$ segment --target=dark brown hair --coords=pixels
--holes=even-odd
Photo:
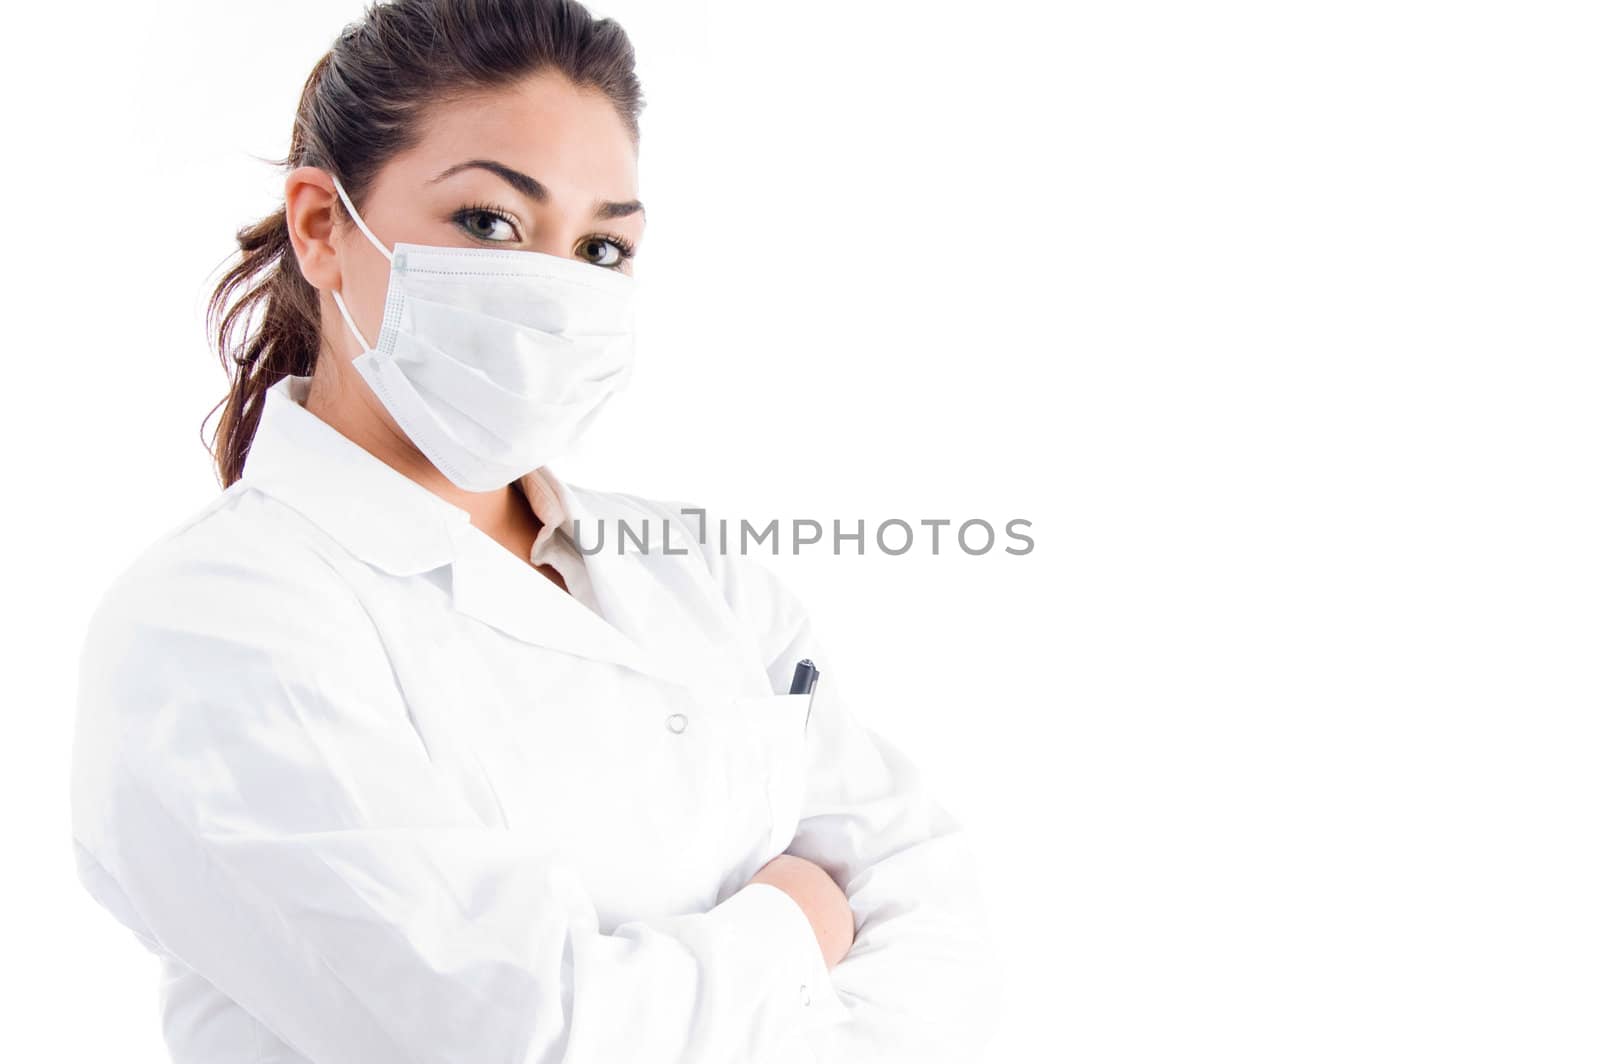
[[[337,175],[359,211],[373,178],[391,158],[415,145],[428,107],[499,88],[545,70],[559,71],[578,86],[599,89],[611,99],[637,146],[642,99],[631,41],[614,19],[597,20],[576,0],[392,0],[368,5],[361,20],[346,27],[311,72],[300,95],[287,158],[272,162],[287,169],[313,165]],[[322,343],[318,293],[302,275],[289,238],[284,207],[276,211],[236,233],[241,258],[221,279],[208,301],[207,329],[231,382],[227,396],[216,405],[224,411],[209,446],[224,490],[239,478],[259,421],[265,391],[288,374],[311,375]]]

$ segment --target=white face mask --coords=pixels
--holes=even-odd
[[[384,314],[376,346],[367,344],[337,291],[332,298],[364,352],[351,362],[411,441],[451,482],[468,491],[492,491],[569,452],[613,393],[625,385],[632,373],[634,278],[615,270],[542,252],[397,244],[392,253],[374,236],[335,177],[334,186],[360,230],[391,262]]]

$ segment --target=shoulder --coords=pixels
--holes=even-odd
[[[252,493],[245,492],[185,523],[146,548],[103,592],[88,621],[78,652],[71,767],[74,832],[100,855],[117,829],[108,819],[129,781],[161,781],[188,796],[230,793],[233,787],[259,784],[260,765],[309,747],[334,758],[352,737],[390,735],[408,712],[386,647],[362,604],[340,574],[302,537],[279,534],[283,525],[273,516],[250,513]]]
[[[333,759],[346,756],[340,745],[360,737],[391,734],[407,713],[387,652],[371,619],[343,576],[257,491],[231,491],[144,548],[110,583],[93,607],[79,646],[71,765],[72,831],[89,852],[115,869],[126,838],[146,839],[160,824],[130,825],[125,806],[131,788],[162,794],[176,816],[204,818],[205,803],[253,795],[263,809],[275,800],[269,789],[286,786],[271,774],[319,764],[304,752]]]
[[[284,519],[273,501],[238,483],[142,549],[105,587],[91,610],[80,648],[79,669],[86,688],[95,681],[148,682],[156,676],[189,684],[222,679],[226,667],[242,667],[246,661],[337,660],[355,656],[370,624],[360,603],[342,577],[304,537],[285,534]]]

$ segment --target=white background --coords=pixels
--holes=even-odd
[[[1596,635],[1600,635],[1596,300],[1600,253],[1597,38],[1591,5],[1538,3],[794,3],[639,1],[595,6],[631,30],[646,94],[640,188],[650,218],[637,273],[647,292],[640,371],[582,457],[556,467],[577,483],[707,504],[754,517],[1030,519],[1032,554],[803,555],[770,560],[809,599],[862,716],[913,755],[975,839],[1010,985],[990,1061],[1593,1061],[1600,1057],[1600,882]],[[272,209],[300,84],[358,2],[25,5],[9,14],[5,52],[5,439],[10,616],[4,786],[8,981],[4,1056],[26,1060],[162,1062],[153,959],[73,881],[66,790],[77,642],[90,607],[115,573],[218,490],[200,430],[225,381],[205,343],[200,310],[240,227]]]

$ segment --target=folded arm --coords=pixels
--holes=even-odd
[[[857,717],[843,699],[838,678],[801,602],[773,573],[750,559],[705,546],[702,555],[729,604],[755,634],[774,691],[786,693],[796,661],[810,657],[822,671],[806,732],[806,795],[796,833],[786,852],[811,860],[829,871],[845,891],[856,919],[856,939],[848,954],[831,972],[833,985],[850,1012],[846,1022],[794,1033],[787,1058],[848,1064],[946,1061],[975,1064],[990,1032],[999,986],[986,908],[965,830],[927,789],[923,775],[898,747]],[[698,537],[699,521],[691,516],[686,525],[687,536]]]

